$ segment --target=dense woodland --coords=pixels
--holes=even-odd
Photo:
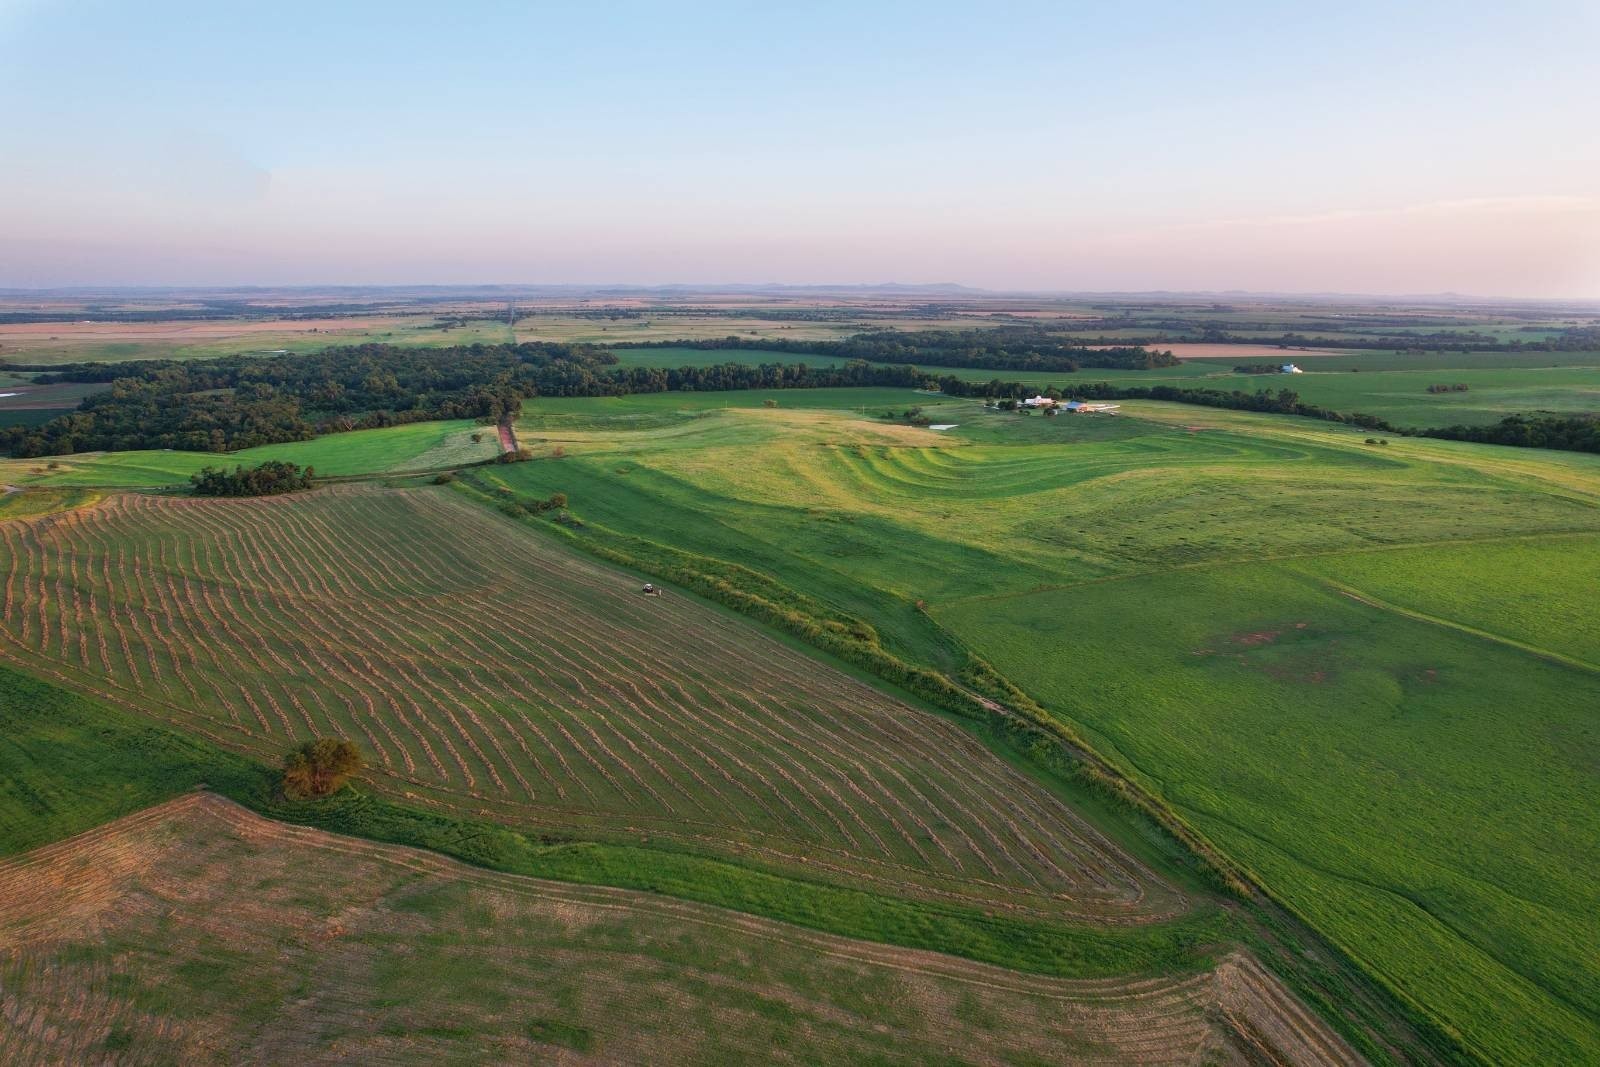
[[[542,343],[426,349],[373,344],[270,357],[239,356],[205,361],[153,361],[65,366],[36,379],[40,382],[105,382],[110,389],[87,397],[77,410],[43,424],[0,429],[0,448],[22,458],[90,451],[159,448],[217,452],[312,438],[321,434],[447,418],[499,419],[517,412],[523,399],[539,396],[605,396],[652,392],[857,386],[920,386],[925,377],[913,367],[854,364],[833,368],[741,364],[667,369],[617,366],[616,356],[593,346]]]
[[[1110,369],[1147,369],[1175,366],[1180,362],[1168,352],[1154,352],[1124,344],[1116,347],[1090,348],[1038,329],[1024,327],[960,331],[942,330],[864,333],[842,340],[799,340],[732,337],[699,341],[646,342],[615,346],[619,348],[673,347],[711,351],[728,350],[756,350],[863,360],[880,363],[1022,371],[1072,373],[1083,367]]]

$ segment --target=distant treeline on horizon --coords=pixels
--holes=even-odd
[[[707,351],[747,350],[927,366],[1007,370],[1033,372],[1075,373],[1081,368],[1144,370],[1177,366],[1181,362],[1169,352],[1148,351],[1143,347],[1125,343],[1103,347],[1093,347],[1034,328],[1001,327],[976,330],[930,330],[901,333],[886,331],[858,334],[843,340],[754,339],[735,336],[710,340],[629,342],[611,345],[615,349],[683,348]]]
[[[623,367],[611,351],[591,345],[540,342],[431,348],[369,344],[266,357],[235,356],[203,361],[146,361],[65,365],[37,378],[38,383],[106,383],[110,388],[86,397],[78,409],[43,424],[0,429],[0,448],[19,458],[103,451],[167,448],[215,453],[312,438],[318,435],[437,419],[499,420],[518,413],[523,400],[540,396],[585,397],[680,391],[870,387],[923,388],[963,397],[1022,397],[1038,387],[999,378],[974,383],[952,374],[937,377],[908,362],[868,362],[854,353],[880,350],[905,360],[911,347],[893,342],[879,348],[856,338],[845,342],[795,342],[797,351],[850,357],[843,365],[817,368],[801,363],[730,363],[672,368]],[[1087,399],[1147,399],[1309,417],[1385,432],[1600,453],[1600,421],[1592,417],[1514,416],[1488,427],[1402,428],[1370,415],[1340,412],[1306,403],[1292,390],[1229,391],[1164,385],[1135,386],[1091,382],[1051,390],[1058,395]],[[992,364],[1050,358],[1052,353],[997,347],[986,353]],[[790,351],[739,341],[662,347]],[[1118,367],[1138,349],[1112,349],[1092,353]],[[915,346],[922,357],[966,349]],[[943,336],[962,340],[968,334],[954,331]]]

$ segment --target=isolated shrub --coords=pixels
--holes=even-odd
[[[483,439],[485,435],[481,432],[475,432],[471,434],[471,441],[474,443],[480,443]]]
[[[567,495],[559,492],[544,500],[535,499],[523,502],[519,506],[525,509],[527,513],[537,515],[549,511],[561,511],[567,507]]]
[[[303,744],[289,753],[284,762],[282,785],[286,795],[298,799],[329,796],[365,767],[365,762],[357,745],[345,739],[323,738]]]
[[[763,400],[763,407],[768,408],[778,408],[778,400],[771,398],[767,398]]]
[[[564,447],[560,445],[557,445],[553,447],[551,454],[551,458],[560,459],[566,457],[566,451]]]
[[[444,485],[449,484],[454,481],[454,474],[450,472],[442,472],[432,479],[434,485]]]

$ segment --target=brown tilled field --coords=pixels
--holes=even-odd
[[[394,490],[350,486],[285,497],[231,500],[115,495],[92,507],[0,524],[0,569],[5,570],[2,657],[24,668],[273,762],[296,741],[326,735],[355,738],[371,756],[379,789],[463,814],[617,840],[658,842],[916,897],[971,903],[1018,913],[1136,924],[1181,914],[1186,897],[1122,851],[1050,792],[1000,759],[959,727],[825,666],[744,622],[681,595],[642,597],[637,580],[591,562],[444,489]]]
[[[1357,1059],[1248,957],[1232,955],[1211,973],[1184,979],[1078,982],[1030,977],[948,957],[858,942],[645,894],[553,883],[472,869],[428,853],[274,823],[209,794],[192,794],[0,865],[0,1063],[660,1062],[1004,1062],[1345,1064]]]

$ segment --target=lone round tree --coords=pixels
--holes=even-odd
[[[365,766],[364,758],[355,744],[345,739],[325,738],[305,743],[289,753],[285,760],[282,780],[285,794],[294,798],[322,797],[334,793]]]

